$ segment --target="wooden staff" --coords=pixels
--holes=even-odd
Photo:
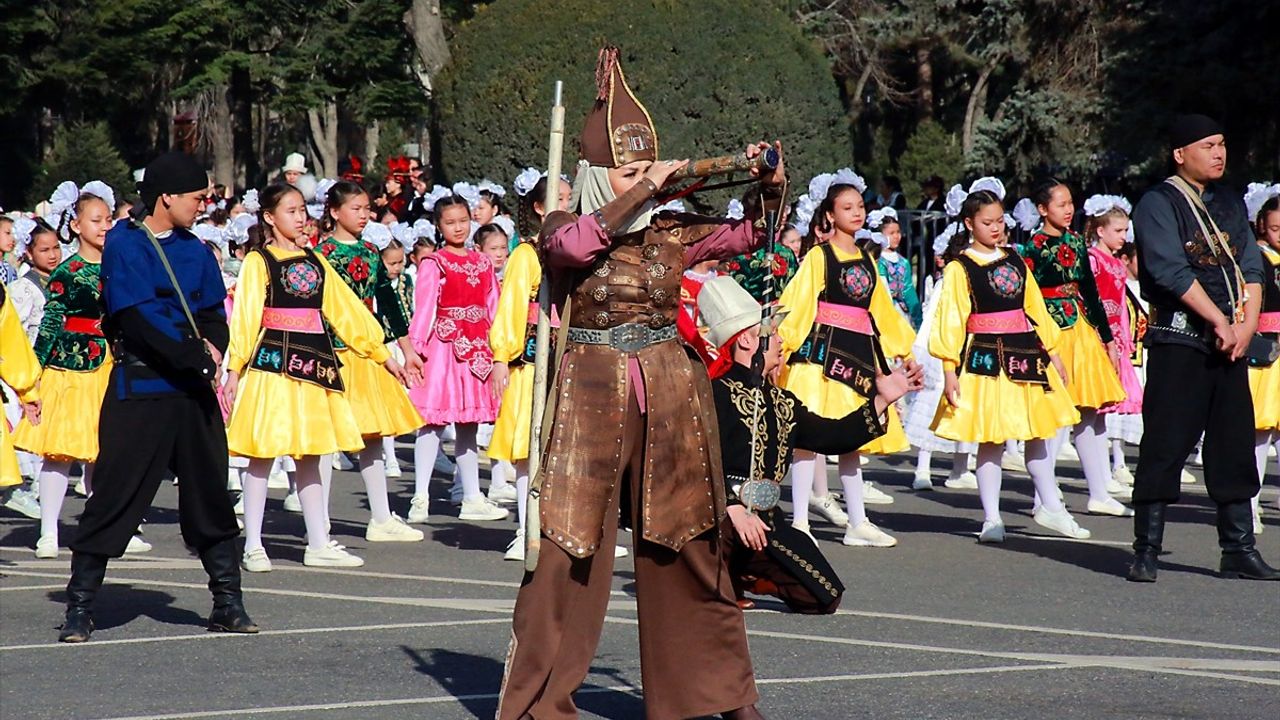
[[[550,277],[544,260],[538,295],[539,311],[536,329],[533,392],[528,462],[530,481],[527,503],[524,540],[526,545],[525,562],[526,570],[531,572],[536,568],[540,545],[540,492],[541,480],[539,476],[544,448],[544,417],[547,411],[547,394],[549,378],[552,303]],[[564,108],[562,104],[563,81],[556,81],[550,123],[549,152],[546,191],[543,199],[544,217],[558,208],[564,135]]]

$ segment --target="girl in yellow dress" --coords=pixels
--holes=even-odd
[[[1252,183],[1245,198],[1254,232],[1261,247],[1265,271],[1262,305],[1259,317],[1258,333],[1274,342],[1280,342],[1280,183],[1270,185]],[[1259,363],[1251,363],[1249,378],[1254,406],[1256,437],[1255,451],[1260,481],[1265,482],[1268,453],[1273,446],[1280,453],[1280,360],[1264,366]],[[1255,534],[1262,531],[1260,493],[1253,500]]]
[[[963,226],[949,241],[936,321],[929,339],[929,352],[944,363],[944,391],[932,427],[937,436],[959,442],[978,443],[977,482],[985,516],[979,542],[1003,542],[1005,532],[999,508],[1002,454],[1007,440],[1025,440],[1026,465],[1043,503],[1033,516],[1037,523],[1072,538],[1087,539],[1091,533],[1080,528],[1062,504],[1057,492],[1048,440],[1080,419],[1062,378],[1062,363],[1056,353],[1063,335],[1048,314],[1037,283],[1018,253],[1002,246],[1005,230],[1004,211],[998,195],[983,188],[966,194],[958,215]]]
[[[876,368],[887,369],[887,360],[910,357],[914,334],[906,318],[897,311],[884,283],[880,282],[875,260],[860,250],[853,239],[867,219],[862,194],[866,183],[849,169],[817,177],[810,184],[809,201],[818,202],[810,234],[829,233],[829,241],[810,249],[779,300],[786,314],[778,329],[786,361],[778,384],[798,396],[805,406],[823,417],[840,418],[862,406],[874,392]],[[849,517],[843,541],[846,546],[892,547],[897,541],[866,519],[859,451],[839,456],[838,465]],[[797,450],[793,465],[793,525],[807,533],[809,504],[815,460],[812,453]],[[889,408],[887,434],[864,447],[860,452],[891,453],[909,448],[895,409]]]
[[[37,385],[41,370],[16,311],[7,294],[4,286],[0,284],[0,379],[17,393],[25,417],[29,423],[38,426],[40,419],[40,403]],[[0,489],[21,486],[22,480],[7,420],[0,416]]]
[[[520,192],[522,185],[517,181],[517,193],[521,194],[519,218],[521,241],[507,259],[495,319],[489,333],[489,342],[495,359],[489,382],[490,387],[501,402],[488,452],[491,461],[508,461],[515,466],[518,528],[504,556],[507,560],[524,561],[524,531],[529,481],[529,445],[533,391],[533,334],[537,318],[537,297],[543,272],[536,247],[538,230],[542,222],[547,181],[543,175],[532,187]],[[569,185],[561,183],[560,210],[568,209]]]
[[[1075,210],[1070,189],[1058,179],[1050,178],[1037,184],[1030,196],[1041,219],[1040,227],[1017,248],[1042,290],[1050,316],[1063,333],[1059,352],[1065,367],[1067,387],[1082,418],[1070,432],[1089,488],[1088,513],[1130,517],[1134,513],[1106,492],[1111,476],[1105,417],[1099,410],[1124,401],[1127,396],[1117,369],[1121,360],[1089,261],[1088,248],[1085,239],[1069,230]],[[1053,456],[1066,438],[1065,430],[1055,441]]]
[[[50,559],[58,557],[58,522],[73,462],[83,463],[86,494],[92,492],[93,463],[98,455],[98,417],[112,367],[111,352],[103,334],[100,271],[106,232],[111,228],[114,197],[109,187],[100,182],[88,183],[83,191],[70,182],[61,183],[50,201],[54,228],[69,241],[79,240],[79,251],[67,258],[49,275],[49,294],[35,344],[35,353],[43,368],[40,381],[43,404],[40,425],[21,421],[12,441],[19,448],[44,458],[39,477],[41,528],[35,551],[36,557]],[[135,537],[128,551],[138,552],[151,549]]]
[[[305,203],[300,192],[288,185],[273,185],[260,192],[259,226],[265,243],[245,256],[237,287],[237,297],[230,321],[225,400],[233,405],[227,428],[229,452],[251,459],[243,483],[246,542],[241,564],[247,572],[266,572],[272,569],[261,535],[269,472],[275,457],[294,457],[296,468],[294,478],[307,532],[305,566],[359,567],[364,561],[329,539],[325,493],[319,468],[332,452],[360,450],[365,444],[347,399],[330,332],[341,338],[354,354],[382,364],[391,375],[402,376],[404,371],[383,346],[383,329],[329,265],[313,251],[304,248]]]
[[[422,426],[423,420],[396,379],[375,361],[351,351],[338,339],[335,346],[347,397],[365,443],[361,450],[359,464],[371,511],[371,519],[364,537],[371,542],[415,542],[423,539],[423,533],[407,524],[389,508],[382,438],[404,435]],[[330,186],[325,194],[325,209],[320,221],[321,238],[317,250],[329,263],[337,274],[365,305],[372,317],[383,319],[404,352],[404,378],[414,385],[420,381],[422,362],[406,338],[408,327],[376,247],[360,237],[370,219],[369,196],[360,185],[341,179]]]

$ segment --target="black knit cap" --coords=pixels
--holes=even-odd
[[[1170,127],[1169,139],[1171,148],[1176,149],[1185,147],[1210,136],[1221,134],[1225,134],[1221,125],[1215,120],[1205,115],[1199,114],[1185,114],[1176,117]]]
[[[137,185],[144,207],[149,211],[154,209],[156,200],[163,194],[181,194],[199,191],[208,188],[209,180],[206,170],[191,156],[177,151],[171,151],[160,156],[147,165],[143,173],[143,180]]]

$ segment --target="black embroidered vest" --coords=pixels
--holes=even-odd
[[[1007,249],[1004,257],[984,266],[963,252],[957,260],[966,273],[970,290],[971,315],[994,313],[1019,313],[1026,321],[1027,331],[1003,333],[968,333],[959,371],[996,378],[1002,373],[1013,381],[1047,385],[1047,371],[1050,359],[1024,310],[1028,268],[1018,253]]]
[[[344,388],[329,332],[320,315],[323,302],[325,274],[322,260],[312,250],[306,250],[302,256],[283,260],[276,259],[267,249],[257,250],[264,260],[269,274],[262,335],[251,361],[251,367],[261,371],[283,374],[294,379],[315,384],[332,391],[343,392]],[[296,313],[300,310],[313,311],[320,332],[314,332],[315,326],[294,330],[284,329],[287,320],[303,317],[311,313]],[[277,322],[269,323],[268,319],[278,315]],[[284,313],[271,313],[279,309]]]

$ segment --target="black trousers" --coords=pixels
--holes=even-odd
[[[1137,503],[1159,501],[1176,503],[1180,496],[1180,474],[1188,456],[1203,432],[1204,437],[1203,454],[1205,482],[1210,496],[1218,505],[1249,500],[1260,490],[1254,455],[1254,423],[1252,401],[1245,361],[1231,362],[1224,354],[1217,352],[1207,354],[1185,345],[1152,345],[1148,352],[1147,380],[1143,403],[1144,430],[1134,484],[1133,501]]]
[[[122,555],[168,471],[178,478],[180,526],[185,543],[199,552],[239,534],[231,498],[226,488],[228,463],[227,446],[224,424],[214,394],[196,398],[182,396],[141,399],[119,399],[114,376],[106,393],[99,423],[99,455],[95,467],[93,493],[87,502],[71,550],[116,558]]]

